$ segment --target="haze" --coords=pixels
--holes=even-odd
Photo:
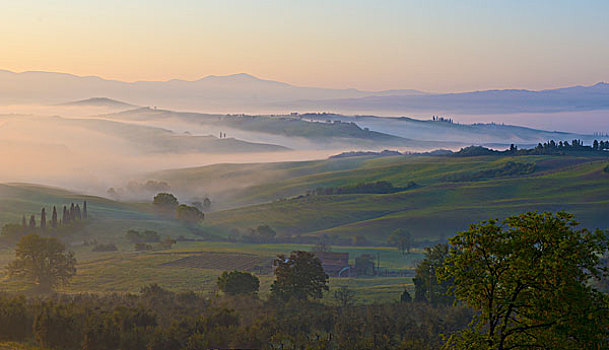
[[[0,41],[3,45],[0,68],[16,71],[38,70],[64,72],[130,81],[182,79],[193,80],[212,74],[220,75],[241,72],[297,85],[372,90],[411,88],[434,92],[463,91],[497,88],[522,88],[537,89],[581,84],[588,85],[609,80],[609,47],[607,39],[609,3],[601,0],[573,1],[382,1],[309,1],[305,2],[283,1],[254,2],[248,1],[110,1],[46,2],[27,0],[3,6],[0,24]]]

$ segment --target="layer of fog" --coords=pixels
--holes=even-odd
[[[609,134],[609,110],[594,110],[592,111],[570,112],[542,113],[526,113],[504,114],[474,115],[457,115],[451,116],[454,120],[463,123],[487,123],[491,122],[525,126],[533,128],[554,131],[568,132],[588,134],[600,133],[601,134]]]
[[[196,167],[221,163],[247,163],[314,160],[347,151],[380,150],[385,147],[355,147],[339,141],[320,143],[307,139],[215,126],[181,118],[149,119],[130,119],[118,120],[114,117],[101,117],[117,111],[113,108],[30,105],[14,105],[0,107],[0,117],[0,183],[13,182],[33,183],[60,187],[78,192],[128,200],[146,199],[153,195],[154,186],[145,187],[146,182],[161,180],[150,175],[165,169]],[[106,129],[98,131],[85,122],[102,119],[139,126],[163,128],[183,137],[212,135],[217,138],[221,132],[231,138],[253,142],[288,146],[294,151],[246,153],[239,152],[220,154],[200,152],[154,152],[122,135],[114,135]],[[549,130],[558,130],[590,133],[597,132],[608,133],[606,120],[609,116],[609,110],[577,113],[486,115],[464,115],[446,116],[462,123],[490,122],[520,125]],[[205,182],[205,186],[192,183],[196,193],[190,193],[182,188],[181,196],[194,198],[212,194],[218,195],[227,188],[244,187],[257,183],[256,174],[251,173],[252,183],[240,178],[238,182],[228,181]],[[362,127],[392,133],[391,127],[374,120],[360,123]],[[434,149],[430,148],[402,148],[398,151],[424,151]],[[436,139],[449,136],[434,131]],[[108,194],[108,188],[114,188],[115,194]],[[429,115],[417,115],[423,119],[429,119]]]
[[[97,195],[108,196],[107,190],[111,187],[118,189],[133,181],[144,182],[150,179],[147,174],[166,169],[201,166],[222,163],[249,163],[323,159],[333,154],[340,153],[343,149],[333,149],[275,152],[218,154],[200,153],[163,153],[145,152],[128,140],[91,129],[81,125],[62,122],[62,118],[53,116],[11,115],[2,115],[0,122],[0,183],[16,182],[41,184],[69,189],[78,192]],[[142,194],[133,193],[121,199],[142,199]]]

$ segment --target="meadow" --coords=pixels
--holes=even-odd
[[[310,250],[315,242],[324,240],[330,243],[334,252],[349,252],[351,265],[357,255],[366,254],[380,257],[380,270],[401,271],[406,276],[412,276],[416,265],[423,257],[423,247],[444,241],[470,224],[493,217],[503,217],[529,210],[565,210],[574,214],[585,227],[606,229],[609,199],[609,174],[604,170],[609,160],[599,156],[493,156],[473,157],[396,156],[338,158],[316,161],[261,164],[223,165],[167,171],[159,179],[168,181],[176,189],[205,184],[215,179],[228,185],[242,183],[240,187],[212,199],[213,205],[201,225],[187,225],[173,218],[158,215],[150,202],[121,202],[42,186],[19,184],[0,185],[0,223],[19,223],[22,217],[39,213],[41,207],[63,206],[87,200],[91,218],[80,232],[63,238],[76,254],[78,272],[69,285],[58,291],[65,293],[113,293],[136,292],[153,282],[173,291],[192,290],[202,294],[215,295],[217,277],[225,270],[244,269],[258,273],[261,281],[260,296],[266,299],[273,278],[269,268],[274,257],[295,250]],[[394,302],[404,289],[413,290],[412,277],[385,277],[381,275],[372,277],[330,278],[330,288],[347,287],[354,291],[358,303]],[[388,181],[398,188],[412,181],[417,185],[398,193],[322,195],[315,194],[315,189],[350,185],[375,181]],[[156,231],[163,238],[179,239],[171,249],[137,252],[124,235],[128,229]],[[415,249],[406,256],[387,244],[387,237],[397,228],[407,229],[413,235]],[[238,236],[262,224],[270,225],[277,233],[276,241],[264,243],[247,243]],[[8,278],[3,269],[0,273],[1,291],[29,292],[29,285]],[[91,252],[92,246],[85,243],[92,241],[102,244],[115,243],[119,249],[115,252]],[[4,243],[0,251],[0,265],[4,266],[14,257],[12,244]],[[333,291],[326,293],[324,302],[333,302]],[[242,184],[247,177],[255,179],[254,183]],[[357,245],[352,245],[354,237],[361,238]]]

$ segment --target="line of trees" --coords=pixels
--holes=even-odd
[[[69,234],[81,227],[81,223],[88,218],[87,202],[85,200],[81,209],[80,205],[72,203],[68,206],[64,205],[61,217],[58,214],[57,207],[53,206],[50,218],[48,218],[46,208],[43,207],[39,215],[39,224],[36,220],[36,215],[32,214],[27,221],[25,215],[22,216],[21,224],[5,224],[0,233],[0,237],[5,241],[11,243],[15,243],[22,237],[30,233],[51,234],[65,233]]]
[[[361,183],[353,185],[337,187],[317,188],[314,192],[310,192],[306,194],[325,195],[356,194],[386,194],[400,192],[413,188],[417,186],[416,182],[411,181],[406,184],[406,186],[396,187],[390,182],[386,181],[377,181],[373,182]]]
[[[158,193],[153,199],[153,205],[160,214],[175,216],[177,219],[190,224],[197,224],[204,220],[204,213],[195,205],[191,206],[184,204],[180,204],[177,198],[172,193]],[[201,204],[202,206],[206,204],[210,207],[211,203],[208,198],[205,199],[209,200]]]
[[[581,153],[608,154],[604,151],[609,150],[609,141],[602,141],[594,140],[592,144],[587,146],[581,140],[575,139],[570,142],[566,141],[557,141],[552,140],[539,144],[533,148],[527,149],[519,149],[516,145],[511,144],[508,150],[502,151],[493,150],[482,146],[472,146],[464,147],[459,151],[451,154],[452,156],[461,157],[475,156],[496,155],[563,155],[573,153]]]

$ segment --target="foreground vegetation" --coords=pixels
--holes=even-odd
[[[0,340],[33,343],[53,349],[147,349],[255,348],[276,349],[343,349],[347,348],[422,349],[492,349],[501,350],[517,348],[587,349],[606,348],[609,344],[606,331],[609,326],[609,316],[606,311],[609,298],[598,286],[609,277],[606,260],[609,238],[606,231],[581,229],[569,213],[529,212],[500,221],[493,219],[477,224],[451,238],[449,245],[442,244],[426,249],[425,258],[417,264],[413,299],[408,289],[403,290],[399,301],[362,305],[354,304],[354,291],[344,287],[331,289],[320,260],[312,253],[294,250],[289,256],[279,255],[274,261],[274,278],[267,298],[259,298],[260,279],[249,272],[225,272],[214,281],[223,293],[203,295],[187,291],[176,293],[152,284],[141,288],[137,294],[53,294],[42,298],[0,294]],[[19,242],[20,249],[33,240],[36,235],[28,235]],[[34,260],[45,247],[33,245],[31,255]],[[37,276],[21,276],[37,286],[42,283]],[[333,291],[331,302],[319,303],[328,290]],[[49,265],[63,264],[50,260]]]

